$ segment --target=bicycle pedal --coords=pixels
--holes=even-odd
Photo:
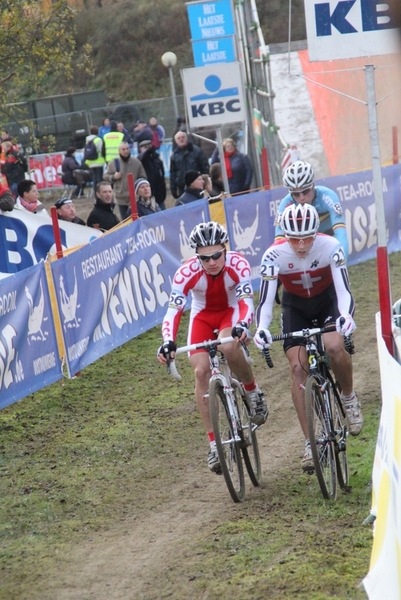
[[[308,475],[313,475],[315,471],[314,467],[305,467],[307,468],[303,468],[303,472]]]

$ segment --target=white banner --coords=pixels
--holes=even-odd
[[[55,253],[55,242],[51,217],[45,210],[35,214],[25,211],[15,209],[10,212],[0,212],[0,277],[23,270],[35,264],[46,257],[48,253]],[[99,237],[102,233],[98,230],[84,226],[59,220],[61,238],[63,249],[79,246]]]
[[[325,2],[318,0],[304,0],[309,54],[310,61],[321,61],[396,53],[398,49],[397,29],[390,19],[389,6],[380,0],[329,0]]]
[[[382,396],[382,408],[373,468],[372,513],[376,518],[374,525],[374,539],[369,572],[363,582],[370,600],[399,600],[401,596],[401,435],[401,366],[389,353],[381,335],[380,312],[376,316],[376,325],[380,365]]]

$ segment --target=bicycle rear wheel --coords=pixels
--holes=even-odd
[[[324,399],[319,386],[316,380],[313,376],[308,376],[305,388],[305,397],[306,413],[308,432],[316,474],[322,494],[325,499],[336,499],[337,495],[337,482],[336,461],[334,445],[330,438],[330,434],[325,419]]]
[[[242,426],[242,434],[243,438],[241,446],[243,457],[250,480],[255,487],[260,485],[261,477],[261,467],[260,456],[257,437],[257,427],[251,420],[250,411],[242,391],[240,384],[234,380],[232,383],[236,397],[239,415]]]
[[[334,382],[330,380],[330,387],[333,423],[333,429],[335,437],[335,450],[336,458],[337,478],[340,486],[345,492],[349,491],[349,476],[347,455],[346,451],[347,431],[345,414]]]
[[[209,403],[211,419],[221,468],[229,492],[234,502],[240,502],[244,500],[245,494],[245,484],[241,453],[240,448],[240,441],[236,441],[232,422],[228,411],[226,398],[223,386],[220,381],[216,379],[211,381],[209,388]]]

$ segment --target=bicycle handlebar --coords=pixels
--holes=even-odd
[[[176,349],[176,355],[196,350],[203,349],[207,350],[214,347],[234,341],[234,338],[230,336],[220,339],[208,340],[198,343],[181,347]]]
[[[185,346],[180,347],[176,349],[175,355],[183,354],[192,351],[202,349],[209,350],[218,346],[226,344],[234,341],[234,338],[230,336],[219,339],[211,340],[206,340],[202,342]],[[178,371],[174,359],[170,359],[167,364],[167,368],[169,373],[179,382],[182,378]],[[250,364],[254,363],[253,362],[248,349],[244,342],[241,342],[245,355],[246,361]]]
[[[325,333],[332,332],[336,331],[336,325],[329,325],[322,328],[308,328],[303,330],[280,334],[272,336],[272,341],[280,341],[288,339],[297,338],[301,338],[310,337],[314,335],[320,335]],[[273,368],[274,366],[273,361],[272,361],[269,348],[266,348],[261,351],[264,357],[269,368]],[[345,337],[345,343],[347,351],[351,354],[353,353],[353,344],[351,338]],[[350,350],[347,350],[349,346]]]
[[[320,335],[325,333],[332,332],[336,331],[336,325],[330,325],[320,328],[308,328],[298,331],[291,332],[287,333],[279,334],[272,336],[272,341],[279,341],[294,338],[301,338],[301,337],[305,338],[310,337],[314,335]]]

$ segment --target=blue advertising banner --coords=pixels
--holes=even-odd
[[[250,262],[255,289],[259,287],[259,266],[264,252],[274,241],[274,221],[280,201],[288,193],[283,186],[273,190],[257,192],[226,199],[224,205],[231,249],[243,253]],[[376,212],[371,170],[348,175],[317,180],[316,185],[323,185],[335,190],[341,201],[346,223],[349,246],[349,265],[353,265],[376,257],[377,237]],[[401,250],[401,211],[400,207],[401,185],[401,164],[383,168],[383,189],[388,238],[388,251],[393,252]]]
[[[188,236],[195,225],[202,221],[210,219],[208,201],[202,200],[142,218],[107,234],[73,253],[51,264],[66,351],[66,360],[70,376],[74,374],[128,340],[162,322],[169,296],[172,278],[179,265],[194,253],[188,242]]]
[[[193,54],[195,67],[203,66],[216,63],[227,62],[234,62],[236,59],[236,55],[233,35],[228,37],[225,37],[208,40],[197,41],[192,43]]]
[[[19,273],[2,280],[0,287],[0,409],[60,379],[62,375],[47,283],[44,263],[42,262]]]
[[[215,0],[206,2],[195,2],[187,3],[187,9],[192,41],[226,36],[235,34],[235,28],[231,0]]]

